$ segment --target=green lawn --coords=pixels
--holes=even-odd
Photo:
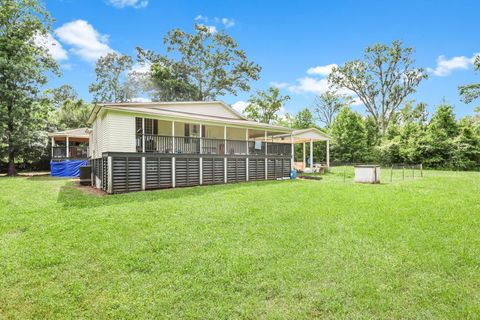
[[[0,178],[0,318],[142,318],[257,319],[348,318],[352,319],[393,318],[444,318],[459,319],[480,317],[480,173],[426,172],[425,177],[378,185],[360,185],[347,182],[330,172],[320,181],[280,181],[223,185],[106,196],[88,194],[76,189],[70,181],[40,177],[24,178]]]

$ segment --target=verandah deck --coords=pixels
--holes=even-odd
[[[92,168],[92,183],[108,193],[120,193],[145,190],[204,185],[264,180],[286,179],[290,177],[291,157],[286,155],[232,155],[202,154],[173,154],[151,153],[105,153],[101,158],[91,160]]]

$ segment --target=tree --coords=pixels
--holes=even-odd
[[[331,132],[333,139],[332,150],[334,161],[345,162],[362,162],[365,158],[367,147],[367,134],[363,120],[360,114],[349,109],[349,107],[344,107],[340,112],[332,123]]]
[[[401,41],[394,41],[390,47],[384,44],[377,44],[367,47],[364,60],[356,60],[347,62],[343,66],[334,68],[329,76],[329,82],[335,87],[348,89],[354,92],[362,102],[375,121],[381,129],[382,133],[385,133],[390,122],[399,108],[408,96],[416,91],[416,89],[421,82],[428,77],[422,68],[415,68],[412,56],[413,52],[413,48],[403,48]]]
[[[75,100],[78,98],[78,94],[72,86],[68,84],[64,84],[60,86],[61,87],[46,90],[46,94],[49,100],[53,106],[57,109],[61,107],[64,101],[69,100]]]
[[[129,79],[128,74],[133,65],[133,61],[131,57],[127,55],[120,55],[114,52],[111,52],[97,60],[95,69],[96,75],[96,82],[91,84],[89,87],[89,92],[93,94],[95,102],[126,102],[131,100],[134,96],[136,91],[131,79]]]
[[[459,86],[459,92],[462,97],[464,102],[469,103],[476,99],[480,98],[480,83],[475,83],[477,84],[471,84],[467,85]],[[474,66],[475,70],[480,71],[480,55],[476,55],[474,62]]]
[[[299,129],[305,129],[310,128],[315,126],[314,118],[311,112],[308,108],[304,108],[304,109],[298,112],[294,119],[294,128]]]
[[[453,153],[452,162],[453,167],[457,169],[464,170],[474,170],[479,166],[480,162],[480,136],[476,135],[473,128],[473,124],[471,118],[466,117],[461,120],[459,124],[459,134],[453,141],[455,148]]]
[[[266,123],[271,123],[278,119],[278,113],[282,108],[285,102],[291,98],[287,95],[281,96],[278,88],[271,87],[266,91],[259,91],[255,94],[248,100],[248,104],[244,111],[245,115],[250,119],[256,121]]]
[[[173,61],[161,55],[156,54],[152,51],[137,47],[137,60],[141,65],[149,67],[147,71],[134,71],[130,74],[136,78],[143,88],[149,95],[153,101],[190,101],[197,100],[197,88],[188,82],[188,75],[182,63]]]
[[[422,137],[419,143],[419,147],[421,150],[425,165],[431,168],[452,168],[453,166],[452,160],[455,150],[454,140],[457,136],[459,132],[452,106],[448,105],[444,101],[437,109],[430,122],[428,125],[425,133]]]
[[[51,24],[50,16],[42,4],[35,0],[0,0],[0,125],[1,143],[2,153],[6,153],[8,160],[8,176],[16,175],[15,161],[17,156],[20,157],[30,150],[38,139],[37,131],[45,124],[45,105],[38,102],[39,88],[47,82],[46,71],[52,71],[58,74],[58,67],[45,46],[39,45],[34,41],[40,37],[47,37]]]
[[[375,122],[372,116],[367,116],[365,120],[365,127],[367,135],[367,145],[369,149],[371,149],[376,146],[378,145],[380,139],[379,128],[377,124]]]
[[[92,109],[91,105],[87,104],[81,99],[68,99],[63,102],[61,106],[57,111],[57,129],[60,130],[74,129],[77,128],[86,127],[87,125],[88,118]]]
[[[348,106],[348,107],[352,104],[353,100],[350,96],[339,93],[333,90],[329,90],[315,97],[313,104],[313,108],[316,115],[317,120],[323,123],[326,127],[330,127],[332,123],[334,118],[343,107]]]
[[[213,100],[228,93],[236,95],[238,90],[245,91],[250,90],[249,80],[259,80],[260,66],[248,60],[244,51],[238,48],[238,43],[223,31],[212,33],[206,26],[195,24],[195,34],[189,34],[179,29],[170,30],[164,39],[164,43],[167,47],[167,53],[179,58],[178,62],[166,55],[164,61],[169,61],[166,66],[175,65],[177,71],[182,73],[181,79],[195,88],[197,92],[195,100]]]

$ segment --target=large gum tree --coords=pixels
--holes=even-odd
[[[334,87],[347,89],[355,93],[364,105],[367,111],[384,134],[389,124],[409,95],[413,94],[421,82],[428,77],[423,68],[419,68],[415,67],[415,61],[413,57],[414,49],[409,47],[403,47],[401,41],[393,41],[390,46],[383,44],[376,44],[366,48],[363,60],[355,60],[347,62],[342,66],[334,68],[332,72],[329,76],[329,81]]]
[[[47,82],[47,71],[58,72],[58,66],[45,47],[38,45],[38,38],[47,37],[51,26],[51,19],[43,4],[36,0],[0,0],[0,131],[1,137],[0,150],[8,159],[8,176],[17,175],[15,164],[16,156],[28,149],[35,126],[40,124],[45,113],[40,110],[42,104],[38,103],[40,87]]]

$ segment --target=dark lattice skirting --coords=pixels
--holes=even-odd
[[[110,193],[122,193],[135,191],[167,188],[217,184],[265,180],[265,164],[267,161],[267,178],[271,180],[288,178],[290,174],[290,158],[281,157],[249,156],[244,155],[240,156],[192,155],[183,155],[128,153],[105,153],[102,158],[91,160],[93,175],[101,179],[101,188]]]

